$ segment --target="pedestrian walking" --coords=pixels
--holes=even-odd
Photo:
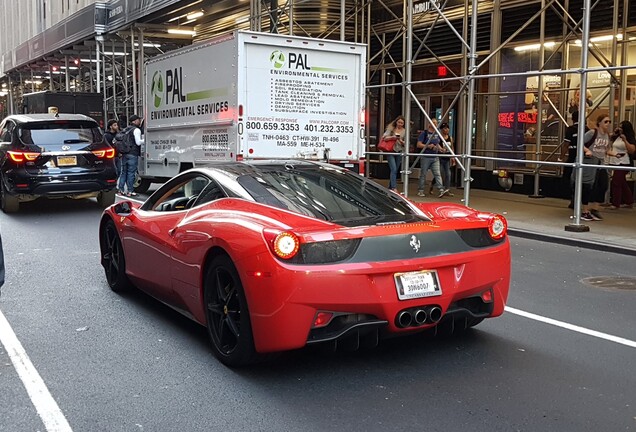
[[[440,167],[440,171],[443,184],[443,189],[440,195],[440,197],[447,195],[453,198],[454,194],[450,192],[451,180],[451,166],[455,166],[456,162],[455,158],[443,157],[439,157]],[[451,149],[454,154],[454,141],[450,133],[450,127],[448,123],[445,122],[440,125],[441,138],[448,144],[446,145],[440,142],[440,154],[451,154]],[[433,184],[428,192],[432,194],[433,190]]]
[[[597,119],[596,128],[588,130],[584,137],[584,144],[585,162],[594,165],[604,165],[607,156],[615,156],[616,154],[610,150],[610,140],[609,131],[611,124],[609,116],[602,114]],[[595,171],[589,203],[589,209],[584,201],[582,219],[600,221],[603,219],[598,207],[605,201],[605,194],[609,185],[608,171],[604,168],[599,169],[592,169]]]
[[[576,161],[578,141],[579,113],[578,110],[571,113],[572,125],[567,127],[565,133],[561,149],[561,156],[560,160],[566,159],[566,163],[573,163]],[[567,208],[574,209],[574,191],[572,179],[573,168],[569,166],[564,167],[562,179],[565,179],[564,186],[570,191],[570,202]],[[585,125],[585,132],[589,129]]]
[[[436,156],[441,151],[440,142],[440,136],[437,132],[436,128],[438,123],[434,117],[429,123],[428,129],[421,132],[418,138],[417,147],[422,155],[429,155],[427,156],[419,156],[420,170],[418,185],[418,191],[417,195],[421,197],[425,197],[426,176],[429,169],[432,171],[436,185],[439,191],[439,197],[444,196],[444,186],[441,178],[439,157]]]

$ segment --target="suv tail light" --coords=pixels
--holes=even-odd
[[[36,152],[12,151],[10,150],[6,152],[12,160],[19,163],[36,160],[40,155],[40,152]]]
[[[102,158],[111,159],[115,157],[115,149],[111,148],[106,149],[96,150],[92,151],[92,153],[99,158]]]

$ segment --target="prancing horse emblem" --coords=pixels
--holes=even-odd
[[[415,235],[412,235],[411,238],[409,245],[411,246],[416,253],[419,251],[420,247],[420,242]]]

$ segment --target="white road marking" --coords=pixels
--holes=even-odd
[[[505,308],[506,312],[507,312],[552,325],[573,331],[606,340],[631,347],[636,349],[636,341],[631,340],[619,337],[593,330],[567,323],[527,312],[507,306]]]
[[[71,428],[56,402],[53,398],[41,377],[33,365],[10,325],[0,310],[0,342],[5,348],[12,362],[14,367],[23,383],[32,402],[36,409],[48,432],[72,432]]]

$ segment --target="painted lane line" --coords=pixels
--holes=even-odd
[[[72,432],[71,428],[56,402],[53,398],[41,377],[33,365],[23,347],[2,312],[0,310],[0,342],[5,348],[13,365],[25,387],[29,396],[48,432]]]
[[[587,335],[595,337],[613,342],[631,347],[636,349],[636,341],[631,340],[611,335],[560,321],[527,312],[507,306],[505,308],[506,312],[514,314],[545,323],[566,329]]]

